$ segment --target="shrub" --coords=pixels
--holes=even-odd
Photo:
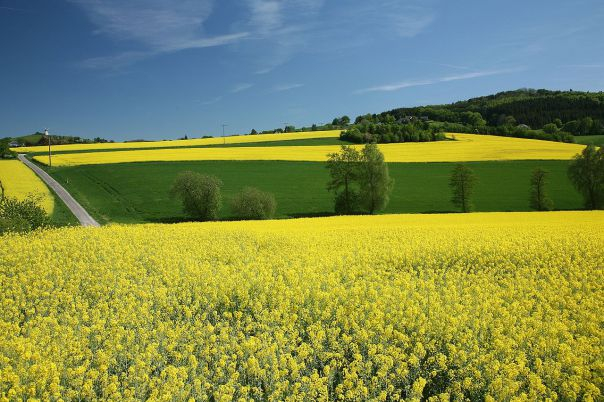
[[[3,197],[0,201],[0,234],[11,232],[26,232],[45,227],[50,226],[50,219],[43,208],[40,205],[41,197],[29,196],[22,201],[12,197]]]
[[[273,217],[276,209],[276,202],[273,194],[264,192],[254,187],[246,187],[233,198],[231,206],[233,214],[240,219],[268,219]]]
[[[180,198],[183,208],[184,213],[196,219],[204,221],[213,220],[217,220],[222,201],[221,194],[221,189],[222,183],[217,177],[198,173],[190,171],[184,171],[178,175],[174,182],[170,192],[171,196]]]

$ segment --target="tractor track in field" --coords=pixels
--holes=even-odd
[[[78,220],[82,226],[100,227],[99,223],[80,205],[66,189],[47,173],[42,169],[27,159],[24,154],[19,154],[18,159],[36,173],[52,190],[65,204]]]

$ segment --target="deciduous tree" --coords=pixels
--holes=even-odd
[[[451,201],[456,207],[460,208],[462,212],[469,212],[473,209],[472,200],[471,202],[474,186],[476,182],[476,177],[472,169],[463,164],[458,164],[453,170],[450,179],[450,186],[453,192]]]
[[[361,158],[359,179],[360,189],[360,204],[368,213],[372,214],[385,208],[389,201],[389,196],[392,190],[394,182],[390,177],[388,167],[384,160],[384,156],[376,144],[366,144],[361,152]]]
[[[530,182],[531,187],[530,200],[530,207],[538,211],[548,211],[553,209],[553,201],[547,196],[546,188],[548,172],[540,168],[537,168],[533,171]]]
[[[339,153],[332,153],[328,155],[327,168],[329,169],[331,178],[327,185],[327,189],[334,192],[336,196],[335,212],[342,214],[350,214],[355,212],[358,208],[358,181],[360,172],[359,167],[361,160],[361,155],[354,147],[343,145]]]
[[[173,197],[177,197],[181,200],[184,213],[194,218],[205,221],[212,220],[217,220],[219,211],[221,207],[221,189],[222,183],[217,177],[190,171],[184,171],[179,174],[174,182],[170,192]]]
[[[583,195],[586,209],[601,209],[604,205],[604,148],[596,149],[595,145],[589,145],[579,154],[575,156],[568,169],[568,174],[576,189]]]

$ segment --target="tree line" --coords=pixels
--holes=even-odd
[[[351,146],[342,145],[340,152],[329,154],[327,164],[330,175],[330,180],[327,185],[327,189],[334,193],[334,210],[336,214],[374,213],[382,210],[387,206],[394,182],[389,176],[388,167],[381,152],[376,144],[367,144],[360,152]],[[585,209],[604,209],[604,149],[590,145],[574,158],[568,169],[568,176],[574,186],[583,196]],[[460,212],[470,212],[474,209],[473,202],[474,189],[478,179],[474,171],[467,164],[457,164],[452,170],[449,181],[451,193],[451,202]],[[547,187],[549,171],[537,167],[531,174],[530,183],[529,204],[530,208],[539,211],[548,211],[554,208],[553,200],[548,195]]]
[[[447,132],[476,132],[488,134],[571,142],[573,135],[595,135],[604,134],[604,92],[552,91],[541,89],[522,89],[520,90],[502,92],[492,95],[475,98],[446,105],[437,105],[395,109],[377,114],[358,116],[366,119],[370,117],[372,121],[383,122],[392,115],[397,121],[412,118],[423,118],[439,124],[434,124]]]

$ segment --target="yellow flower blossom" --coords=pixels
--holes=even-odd
[[[291,400],[602,400],[604,387],[604,346],[602,339],[604,300],[604,212],[547,212],[543,213],[498,213],[358,216],[268,221],[132,225],[112,225],[99,228],[64,228],[26,234],[11,234],[0,237],[0,400]]]
[[[585,145],[496,136],[467,134],[455,134],[456,141],[379,144],[387,162],[448,162],[504,160],[566,160],[581,152]],[[184,148],[129,150],[109,152],[87,152],[55,155],[52,160],[53,166],[74,166],[79,165],[158,161],[236,160],[272,160],[295,161],[325,161],[329,153],[338,152],[340,147],[336,145],[320,145],[318,146],[284,146],[266,147]],[[38,155],[33,158],[43,164],[48,164],[48,155]],[[355,145],[358,149],[362,145]]]

